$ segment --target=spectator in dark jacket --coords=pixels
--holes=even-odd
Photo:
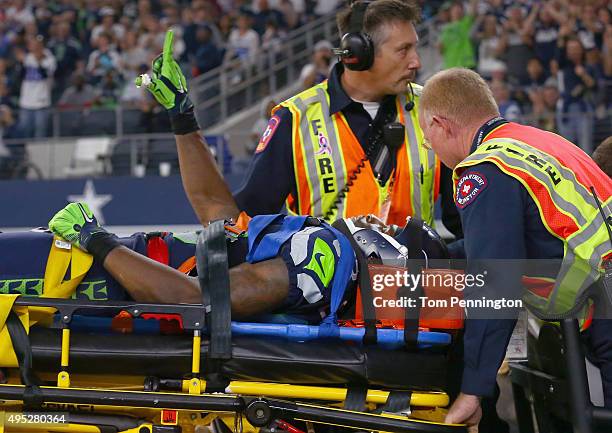
[[[593,123],[593,105],[589,97],[591,92],[596,89],[597,83],[594,69],[585,63],[585,55],[583,45],[577,37],[571,36],[566,39],[565,44],[561,43],[560,50],[556,62],[558,73],[559,90],[561,94],[561,103],[558,108],[558,117],[557,124],[560,134],[569,140],[577,144],[589,155],[593,149],[592,137]]]
[[[286,24],[282,13],[276,9],[270,8],[268,0],[258,0],[258,6],[259,12],[255,15],[254,24],[254,28],[260,36],[263,35],[266,30],[266,26],[269,21],[275,22],[278,27],[282,29],[286,28]]]
[[[534,41],[534,47],[536,56],[542,61],[544,68],[548,71],[550,68],[550,62],[555,58],[559,26],[557,19],[564,20],[550,3],[545,3],[539,11],[538,20],[534,20],[531,24]]]
[[[60,22],[55,27],[54,36],[49,43],[49,48],[56,59],[57,67],[55,74],[54,99],[61,94],[64,89],[68,87],[70,76],[78,69],[83,68],[82,51],[82,47],[79,41],[70,35],[70,25],[66,22]]]
[[[219,66],[222,61],[222,53],[215,44],[212,39],[212,32],[209,26],[198,26],[196,34],[197,47],[198,47],[194,57],[194,64],[197,71],[194,71],[194,76],[203,74]]]
[[[204,7],[193,10],[193,22],[185,26],[183,34],[183,39],[185,43],[185,52],[187,56],[191,56],[195,55],[198,49],[197,36],[198,29],[203,26],[207,26],[211,32],[212,36],[211,37],[213,43],[217,46],[222,42],[222,38],[217,27],[216,26],[209,10]]]

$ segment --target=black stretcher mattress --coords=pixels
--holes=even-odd
[[[398,389],[441,390],[445,388],[446,376],[446,358],[443,354],[422,352],[414,353],[402,350],[385,350],[371,346],[366,347],[340,341],[312,341],[305,343],[292,342],[280,339],[235,336],[232,340],[232,359],[224,362],[222,372],[228,379],[316,385],[337,385],[356,384]],[[80,333],[72,331],[70,342],[70,371],[76,373],[113,374],[131,374],[153,376],[163,379],[179,379],[191,371],[192,338],[188,336],[117,334],[106,335]],[[30,332],[34,370],[40,372],[55,372],[59,370],[61,347],[61,330],[35,327]],[[201,348],[203,369],[209,342],[203,339]]]

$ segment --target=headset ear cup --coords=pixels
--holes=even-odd
[[[371,68],[374,62],[374,46],[372,41],[369,35],[365,33],[360,33],[363,40],[364,52],[362,60],[363,60],[363,71],[367,70]]]
[[[371,39],[368,35],[361,32],[354,33],[348,33],[343,36],[339,47],[349,53],[341,57],[342,62],[346,68],[355,71],[363,71],[367,70],[372,66],[374,58],[373,47]]]

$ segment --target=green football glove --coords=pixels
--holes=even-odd
[[[119,245],[117,238],[114,234],[108,232],[98,224],[97,220],[89,208],[85,203],[80,202],[78,203],[71,203],[54,215],[54,216],[49,222],[49,228],[52,232],[68,241],[73,245],[83,250],[92,254],[97,259],[103,261],[107,254],[114,248]]]
[[[185,134],[199,129],[193,111],[194,106],[187,94],[187,86],[185,77],[178,64],[174,59],[172,54],[173,44],[173,30],[167,30],[165,38],[163,52],[155,58],[152,64],[152,78],[147,74],[143,74],[136,78],[135,83],[137,87],[143,86],[147,88],[158,102],[168,111],[175,134]]]

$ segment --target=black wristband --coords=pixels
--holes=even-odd
[[[170,114],[170,120],[173,132],[176,135],[184,135],[199,130],[200,128],[194,113],[193,108],[192,108],[187,111],[183,113]]]
[[[121,246],[116,235],[105,231],[102,231],[92,234],[91,239],[87,243],[87,251],[101,264],[103,264],[106,257],[114,248]]]

